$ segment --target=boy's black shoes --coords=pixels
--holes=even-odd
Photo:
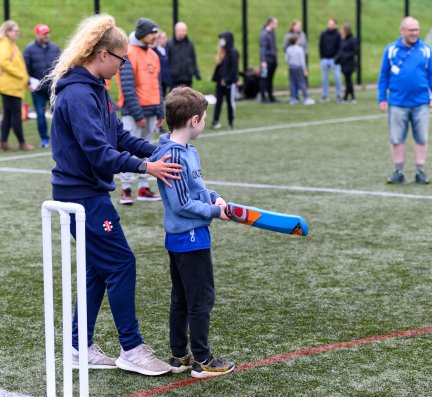
[[[190,369],[195,362],[191,354],[189,353],[182,357],[178,357],[172,356],[168,363],[171,367],[172,367],[171,372],[176,373],[180,373],[185,371],[188,369]]]
[[[203,362],[197,362],[196,360],[192,367],[191,376],[195,378],[201,378],[219,376],[227,374],[233,371],[235,367],[234,363],[215,358],[212,355]]]

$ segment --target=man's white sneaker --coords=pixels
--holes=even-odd
[[[155,351],[145,344],[141,344],[136,347],[128,351],[121,350],[120,356],[116,361],[116,366],[124,370],[135,372],[145,375],[154,376],[165,374],[171,371],[171,366],[155,356]]]
[[[88,369],[116,369],[117,367],[115,361],[117,359],[107,356],[97,344],[92,344],[88,349]],[[79,351],[72,347],[72,368],[79,369]]]
[[[313,105],[315,104],[315,100],[311,98],[306,98],[303,103],[305,104],[303,105]]]

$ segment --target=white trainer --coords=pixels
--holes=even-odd
[[[135,372],[145,375],[154,376],[165,374],[171,371],[171,366],[155,356],[155,351],[145,344],[141,344],[136,347],[128,351],[121,350],[120,356],[116,361],[116,366],[124,370]]]
[[[115,364],[116,359],[111,357],[107,356],[103,351],[98,345],[94,343],[88,349],[88,369],[117,369],[116,362]],[[72,368],[79,369],[79,351],[72,347]]]
[[[315,100],[311,98],[306,98],[303,103],[305,104],[303,105],[313,105],[315,104]]]

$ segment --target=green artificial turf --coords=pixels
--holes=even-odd
[[[386,116],[378,114],[374,91],[360,91],[358,105],[317,104],[309,107],[288,105],[286,96],[277,105],[262,105],[257,102],[237,102],[236,130],[231,132],[206,130],[195,143],[201,155],[204,180],[228,200],[269,210],[302,215],[309,222],[309,237],[299,238],[265,231],[229,222],[214,221],[211,227],[217,300],[212,316],[210,340],[214,354],[241,364],[285,353],[401,331],[430,327],[432,274],[430,268],[432,223],[430,219],[431,187],[413,184],[412,137],[409,138],[406,172],[408,183],[402,186],[386,186],[386,177],[392,170],[388,145]],[[50,171],[53,165],[47,151],[39,149],[34,152],[48,155],[26,158],[27,152],[0,153],[0,210],[2,222],[0,229],[0,356],[0,388],[39,397],[45,394],[44,332],[41,227],[40,208],[43,201],[51,198]],[[166,392],[166,396],[210,395],[215,396],[428,396],[432,395],[430,334],[421,334],[294,358]],[[170,283],[162,222],[163,208],[160,202],[138,202],[131,206],[119,206],[117,189],[111,196],[121,216],[124,230],[137,259],[137,313],[143,336],[161,358],[169,358],[168,323]],[[154,378],[124,372],[91,370],[90,375],[91,396],[119,397],[189,378],[187,373]],[[117,355],[119,351],[116,331],[106,299],[98,318],[95,339],[108,354]],[[60,388],[61,358],[61,287],[60,282],[58,217],[54,215],[55,281],[57,366]],[[24,124],[28,142],[38,145],[35,120]],[[423,199],[371,195],[366,192],[430,196]],[[340,189],[327,191],[288,190],[294,188]],[[365,194],[348,194],[351,189]],[[294,129],[293,123],[304,123]],[[244,187],[245,182],[257,187]]]

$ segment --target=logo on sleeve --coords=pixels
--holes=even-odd
[[[108,104],[109,110],[109,112],[110,114],[114,112],[115,110],[114,106],[110,100]]]
[[[113,229],[112,222],[108,220],[105,220],[103,223],[103,227],[106,232],[111,232]]]

